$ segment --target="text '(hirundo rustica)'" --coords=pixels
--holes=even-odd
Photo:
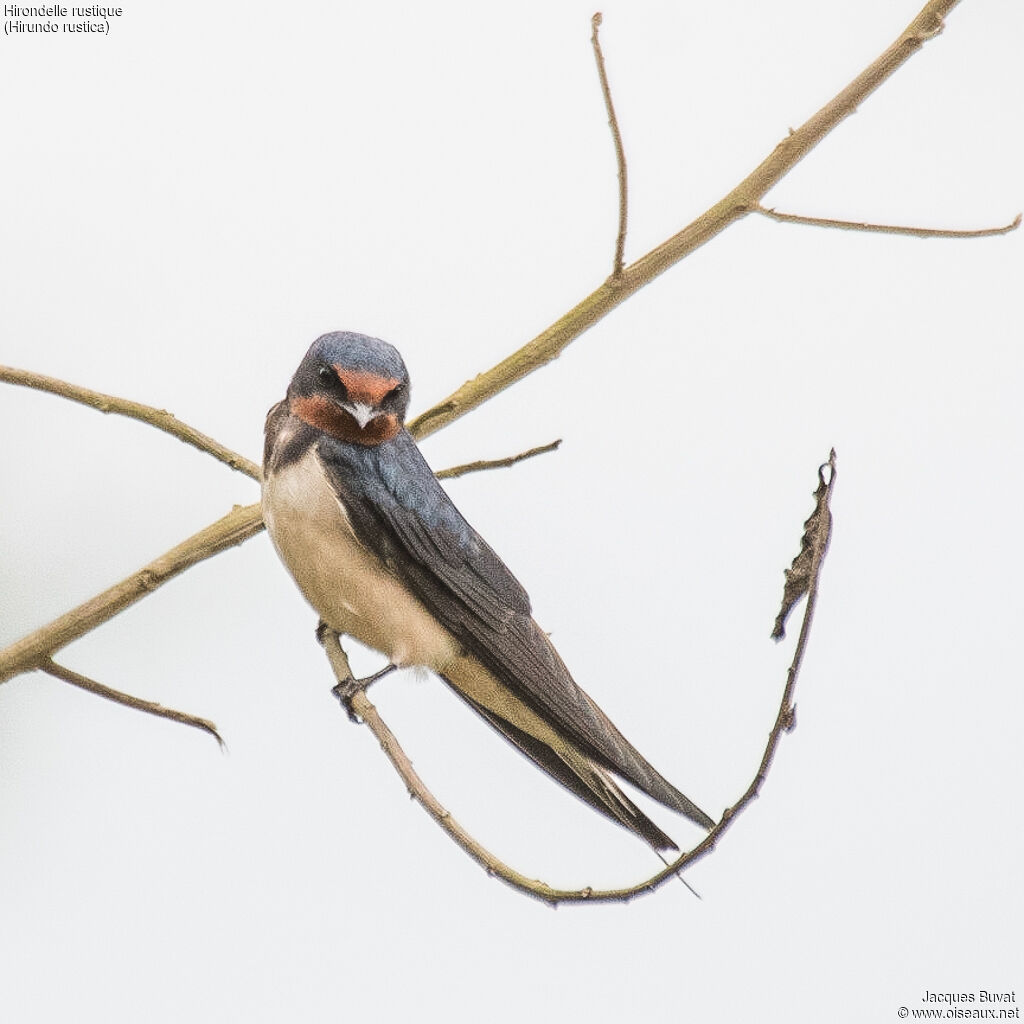
[[[68,34],[89,34],[108,35],[110,31],[110,19],[123,17],[123,8],[97,5],[81,6],[4,4],[4,35],[40,34],[45,35]]]

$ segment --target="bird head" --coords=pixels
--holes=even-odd
[[[366,445],[375,445],[394,437],[402,427],[408,406],[410,385],[408,372],[398,350],[382,340],[351,332],[334,332],[320,336],[308,350],[288,389],[289,407],[294,414],[312,426],[341,440]]]

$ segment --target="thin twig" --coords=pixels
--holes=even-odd
[[[146,713],[200,729],[212,735],[223,749],[224,743],[215,726],[211,721],[118,691],[81,674],[56,663],[49,658],[38,664],[41,670],[54,677],[109,700]]]
[[[758,205],[756,212],[775,221],[849,230],[911,236],[923,238],[973,238],[988,237],[1006,234],[1015,230],[1021,225],[1022,215],[1018,214],[1013,221],[1000,227],[966,230],[929,228],[859,222],[784,213]]]
[[[847,86],[800,127],[787,136],[759,166],[723,198],[684,229],[605,282],[541,334],[490,369],[476,376],[409,424],[410,433],[420,439],[442,428],[559,356],[568,345],[642,287],[721,232],[733,222],[758,209],[761,198],[813,148],[930,39],[941,31],[944,17],[959,0],[930,0],[894,43]]]
[[[460,477],[471,473],[493,469],[511,467],[517,463],[539,455],[557,450],[563,440],[559,439],[545,445],[532,448],[518,454],[504,458],[489,460],[479,460],[459,465],[435,472],[436,479],[448,479]]]
[[[602,23],[602,14],[598,12],[592,16],[592,33],[591,40],[614,145],[618,170],[619,200],[618,230],[613,267],[612,278],[617,279],[621,276],[624,264],[624,249],[627,230],[628,204],[627,167],[623,143],[614,107],[604,59],[599,39],[599,28]]]
[[[138,420],[172,435],[221,461],[232,468],[258,481],[262,473],[256,463],[233,451],[167,412],[144,404],[94,391],[46,375],[0,365],[0,381],[51,393],[95,409],[106,414],[115,414]]]
[[[836,477],[836,455],[833,449],[827,462],[820,467],[815,511],[805,525],[803,550],[794,565],[806,554],[810,556],[803,567],[804,589],[807,598],[800,632],[775,721],[753,780],[737,802],[725,810],[721,819],[695,847],[683,853],[656,874],[638,883],[620,889],[598,890],[591,887],[574,890],[557,889],[540,880],[531,879],[507,865],[484,847],[461,826],[424,784],[393,734],[363,691],[357,691],[351,699],[351,711],[368,726],[407,787],[408,792],[464,851],[488,871],[518,891],[552,905],[563,903],[623,902],[656,889],[666,881],[712,851],[719,839],[756,797],[768,774],[782,734],[791,730],[796,718],[792,701],[815,610],[821,569],[831,534],[830,500]],[[338,683],[343,685],[353,677],[337,633],[326,629],[321,639]]]

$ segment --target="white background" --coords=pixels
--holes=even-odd
[[[678,1020],[888,1021],[930,992],[1023,991],[1021,773],[1022,282],[1024,234],[972,241],[927,241],[781,225],[749,217],[663,276],[577,341],[560,360],[423,445],[436,468],[564,438],[558,454],[449,485],[456,503],[520,576],[573,674],[666,776],[716,816],[749,784],[771,724],[793,645],[767,639],[823,458],[837,447],[836,529],[798,699],[798,719],[757,802],[688,880],[626,906],[546,908],[487,878],[410,801],[367,730],[351,726],[335,704],[310,612],[262,537],[191,572],[62,653],[63,662],[110,685],[215,719],[229,752],[199,732],[120,708],[36,673],[0,685],[0,1019],[14,1022]],[[0,360],[163,407],[256,459],[265,415],[316,335],[344,327],[387,337],[405,354],[419,412],[535,335],[600,283],[610,269],[616,221],[616,170],[589,43],[591,5],[580,3],[126,3],[109,36],[0,38]],[[788,0],[783,4],[612,2],[602,36],[629,159],[631,259],[662,241],[719,198],[883,49],[918,11],[916,2]],[[0,643],[25,635],[258,493],[255,484],[153,429],[6,385],[0,391]],[[779,210],[965,229],[1007,223],[1024,205],[1019,2],[970,0],[952,12],[947,28],[767,196]],[[437,795],[484,842],[523,871],[557,885],[626,885],[659,866],[643,845],[559,791],[431,679],[391,677],[372,696]],[[669,813],[658,820],[684,844],[699,833]]]

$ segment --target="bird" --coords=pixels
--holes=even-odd
[[[405,424],[410,395],[410,376],[398,349],[383,340],[344,330],[320,335],[303,357],[282,401],[271,407],[266,420],[261,509],[273,547],[325,627],[384,654],[389,668],[426,667],[539,768],[606,817],[632,831],[657,851],[678,849],[676,843],[637,806],[616,781],[616,776],[708,831],[716,822],[669,782],[635,748],[573,678],[545,631],[533,620],[528,593],[502,560],[460,513],[435,476]]]

